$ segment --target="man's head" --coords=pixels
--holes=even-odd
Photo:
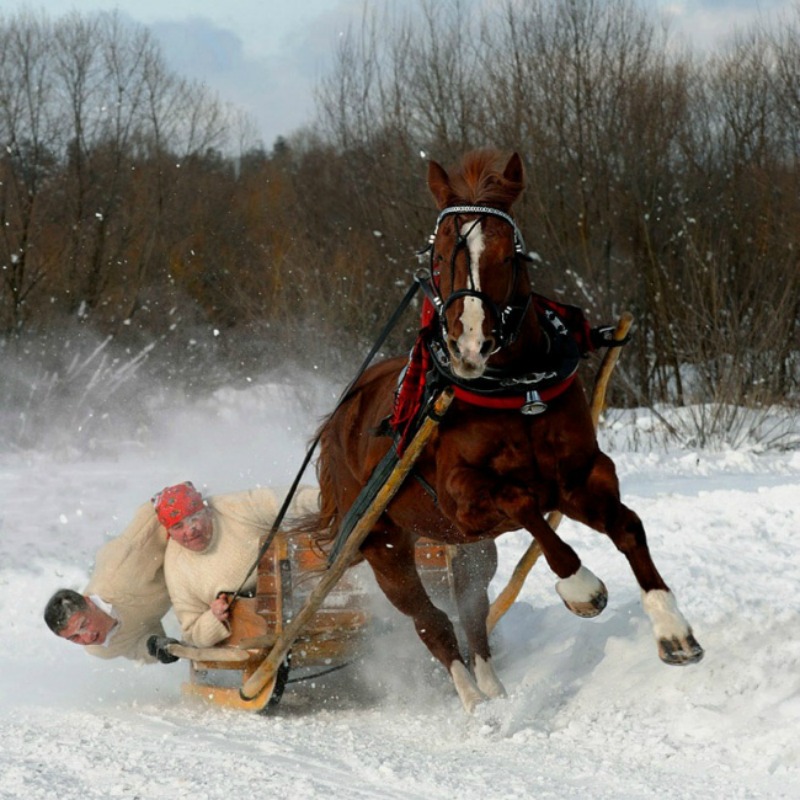
[[[201,552],[207,548],[211,541],[213,530],[211,515],[200,494],[190,481],[173,486],[167,487],[152,499],[158,519],[167,530],[168,535],[178,544],[190,550]]]
[[[97,606],[91,599],[72,590],[63,589],[56,592],[47,603],[44,614],[45,621],[49,628],[60,637],[81,645],[102,645],[117,621]]]

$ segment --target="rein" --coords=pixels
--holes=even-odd
[[[301,465],[288,491],[280,509],[254,561],[237,590],[233,594],[229,603],[229,608],[241,594],[246,583],[271,545],[285,517],[305,471],[321,438],[321,430],[311,442]],[[359,369],[343,391],[334,408],[333,413],[349,398],[354,386],[363,374],[379,350],[420,287],[421,283],[419,277],[415,276],[414,282],[406,293],[379,335],[361,365]]]

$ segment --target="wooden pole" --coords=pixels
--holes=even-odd
[[[222,646],[201,648],[179,643],[171,643],[164,648],[173,656],[194,661],[205,661],[239,663],[247,662],[254,655],[243,649]]]
[[[344,543],[339,554],[326,571],[300,610],[282,632],[264,660],[243,685],[240,691],[241,698],[247,702],[255,700],[268,687],[295,640],[354,559],[360,547],[389,503],[400,487],[427,443],[453,399],[453,390],[449,387],[440,393],[433,406],[391,473]]]
[[[491,605],[487,619],[487,632],[491,633],[499,620],[508,610],[515,601],[530,571],[542,553],[539,543],[534,540],[529,546],[517,564],[507,585]],[[609,380],[620,354],[621,347],[612,347],[606,351],[597,374],[593,390],[590,412],[595,432],[605,404],[605,397]],[[633,321],[633,316],[627,311],[620,316],[614,332],[614,340],[621,341],[627,336]],[[546,521],[553,530],[557,529],[563,517],[560,511],[552,511],[547,516]]]

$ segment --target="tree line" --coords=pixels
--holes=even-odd
[[[634,312],[637,331],[624,359],[626,381],[612,398],[619,404],[796,404],[800,395],[800,12],[774,26],[756,24],[708,55],[677,44],[653,15],[631,0],[536,0],[485,7],[446,1],[421,0],[410,13],[373,5],[339,43],[334,66],[319,84],[314,123],[266,147],[256,143],[248,121],[201,87],[172,74],[147,30],[123,25],[115,15],[74,15],[55,22],[26,14],[0,20],[0,270],[0,329],[6,342],[77,324],[124,342],[163,339],[164,347],[185,348],[201,336],[232,371],[273,366],[291,358],[331,370],[356,365],[413,279],[416,252],[430,232],[436,215],[424,183],[427,157],[452,165],[470,148],[489,146],[522,154],[528,186],[515,214],[534,257],[533,276],[537,290],[584,308],[592,320],[612,321],[623,308]],[[413,313],[394,334],[386,350],[408,349],[416,326]]]

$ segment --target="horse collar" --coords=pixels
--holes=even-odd
[[[565,324],[555,313],[548,309],[545,313],[539,315],[540,324],[548,342],[547,363],[543,369],[518,373],[500,369],[490,369],[479,379],[467,381],[458,378],[452,371],[449,357],[444,343],[435,336],[428,341],[428,348],[434,365],[441,379],[453,386],[455,396],[465,402],[483,408],[506,409],[517,409],[528,415],[540,414],[547,409],[547,403],[564,393],[574,381],[580,361],[580,353]]]
[[[538,415],[546,411],[548,407],[548,403],[565,392],[575,379],[577,373],[573,373],[564,380],[557,384],[541,390],[530,389],[522,393],[515,393],[507,395],[489,395],[471,391],[458,385],[454,386],[454,397],[469,404],[480,407],[501,410],[519,410],[522,414],[531,416]]]

